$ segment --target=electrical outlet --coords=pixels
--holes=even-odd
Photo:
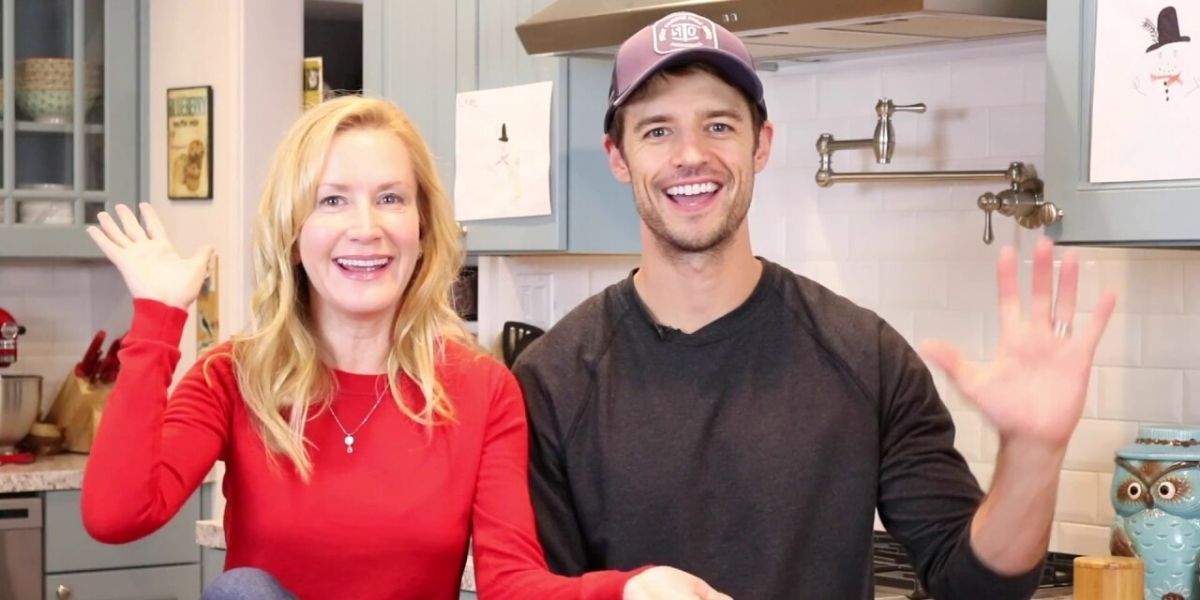
[[[549,274],[520,274],[515,277],[516,286],[521,312],[522,320],[529,323],[544,326],[549,324],[551,320],[552,292],[553,276]]]

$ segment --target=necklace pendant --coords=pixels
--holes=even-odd
[[[354,450],[353,446],[355,442],[355,437],[352,435],[345,435],[344,442],[346,446],[346,453],[353,453]]]

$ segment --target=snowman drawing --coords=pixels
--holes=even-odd
[[[494,197],[497,201],[511,206],[519,203],[522,195],[521,183],[520,162],[519,156],[510,144],[506,122],[502,123],[500,135],[497,140],[496,155],[496,160],[489,168],[491,175],[490,181],[494,182],[497,186],[493,191]]]
[[[1142,26],[1149,34],[1152,42],[1146,49],[1139,63],[1137,72],[1133,80],[1134,89],[1154,104],[1166,107],[1179,104],[1182,99],[1187,97],[1200,88],[1200,70],[1194,70],[1190,44],[1191,36],[1181,35],[1176,8],[1172,6],[1165,6],[1157,15],[1157,24],[1151,22],[1149,18],[1145,19]]]

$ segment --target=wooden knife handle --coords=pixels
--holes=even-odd
[[[1144,568],[1142,560],[1137,558],[1108,556],[1084,556],[1074,559],[1074,600],[1143,600]]]

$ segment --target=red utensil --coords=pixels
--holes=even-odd
[[[121,347],[124,335],[113,340],[106,354],[97,367],[93,376],[93,382],[98,382],[107,384],[115,382],[119,369],[119,362],[118,353]]]
[[[91,379],[94,375],[101,359],[102,352],[101,348],[106,335],[106,331],[100,330],[94,336],[81,361],[75,365],[74,372],[77,377]]]

